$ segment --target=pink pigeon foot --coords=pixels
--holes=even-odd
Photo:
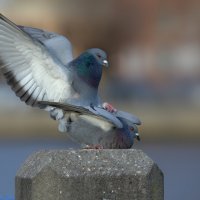
[[[113,113],[118,111],[116,110],[118,109],[116,109],[110,104],[106,102],[102,104],[102,107],[109,112]]]

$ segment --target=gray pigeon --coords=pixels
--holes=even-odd
[[[49,111],[52,118],[59,120],[59,130],[62,132],[68,132],[76,141],[90,146],[95,145],[99,145],[105,148],[131,148],[134,138],[139,136],[137,132],[137,127],[140,123],[139,119],[135,116],[125,112],[116,110],[108,104],[102,104],[98,92],[98,88],[102,73],[102,66],[108,66],[107,56],[105,52],[96,48],[90,49],[82,53],[81,55],[74,59],[72,55],[72,51],[70,41],[63,36],[53,33],[29,27],[18,26],[0,14],[0,70],[4,75],[7,81],[18,97],[28,105],[33,106],[38,106]]]
[[[140,120],[135,116],[125,112],[121,111],[110,112],[101,107],[91,106],[77,106],[68,104],[64,104],[53,102],[38,102],[42,105],[47,105],[58,108],[62,109],[64,113],[66,112],[71,114],[67,115],[65,114],[67,117],[60,120],[59,127],[59,131],[67,134],[73,140],[81,144],[87,148],[93,148],[114,149],[118,148],[122,149],[131,148],[134,142],[134,139],[140,140],[137,125],[141,124]]]
[[[43,101],[64,102],[83,106],[92,104],[96,106],[102,104],[98,95],[98,88],[102,73],[102,66],[108,66],[108,63],[106,53],[100,49],[94,48],[86,51],[73,60],[71,44],[69,40],[63,36],[54,33],[48,32],[38,29],[28,27],[18,26],[2,15],[0,15],[0,69],[6,78],[8,83],[20,99],[30,106],[37,106],[39,101]],[[53,117],[57,118],[62,118],[62,114],[58,117],[59,112],[54,112],[54,109],[47,107],[46,109],[50,111]]]

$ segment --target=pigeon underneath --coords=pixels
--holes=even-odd
[[[42,105],[46,105],[61,109],[64,113],[65,118],[59,121],[59,131],[68,135],[73,141],[77,142],[83,146],[81,147],[96,149],[124,149],[131,148],[134,142],[134,138],[140,141],[140,137],[138,131],[137,125],[141,125],[141,122],[136,116],[122,111],[116,110],[114,112],[110,112],[106,110],[102,107],[90,106],[77,106],[68,104],[64,104],[53,102],[38,102]]]

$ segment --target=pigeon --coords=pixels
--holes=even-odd
[[[43,101],[38,104],[45,105],[55,107],[61,109],[65,112],[70,113],[66,118],[60,120],[59,127],[59,131],[65,133],[74,141],[78,143],[83,147],[89,149],[126,149],[131,148],[134,142],[134,138],[140,141],[140,137],[137,125],[141,125],[141,121],[134,115],[121,111],[116,110],[115,112],[111,112],[102,107],[94,106],[78,106],[67,104],[63,104],[55,102],[49,102]]]
[[[72,53],[72,47],[70,41],[64,36],[54,33],[30,27],[18,26],[1,14],[0,15],[0,70],[5,77],[8,83],[19,98],[28,105],[35,107],[38,106],[38,101],[43,101],[64,102],[77,105],[101,105],[101,100],[98,94],[98,87],[101,79],[103,66],[108,66],[107,55],[103,50],[96,48],[89,49],[82,53],[77,58],[73,58]],[[50,112],[51,117],[58,119],[63,117],[63,113],[48,106],[43,108]]]
[[[115,148],[131,148],[134,138],[138,139],[139,135],[137,128],[141,123],[139,119],[135,116],[125,112],[116,110],[110,103],[102,103],[98,93],[98,87],[101,79],[103,66],[108,67],[107,55],[103,50],[96,48],[89,49],[82,53],[77,58],[73,58],[72,51],[72,46],[69,40],[63,36],[52,32],[48,32],[40,29],[16,25],[4,16],[0,14],[0,70],[15,93],[20,99],[28,105],[49,111],[51,117],[59,122],[58,128],[62,132],[68,133],[72,138],[80,143],[90,147]]]

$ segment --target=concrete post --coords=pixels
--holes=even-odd
[[[28,158],[18,172],[16,176],[16,200],[163,200],[164,198],[163,174],[156,164],[145,154],[140,150],[130,149],[128,150],[79,150],[75,151],[71,150],[58,150],[42,151],[35,153]]]

